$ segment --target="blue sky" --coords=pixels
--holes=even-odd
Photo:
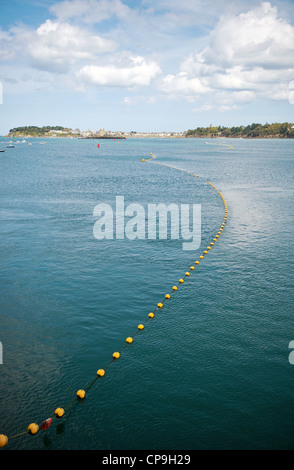
[[[262,122],[294,122],[294,0],[276,0],[260,2],[251,0],[190,0],[184,3],[177,0],[43,0],[0,0],[0,135],[6,134],[10,128],[25,125],[62,125],[66,127],[97,130],[102,127],[108,130],[133,131],[182,131],[200,126],[219,125],[229,126]]]

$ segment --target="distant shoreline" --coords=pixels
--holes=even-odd
[[[222,136],[215,136],[211,137],[207,136],[186,135],[176,136],[145,135],[134,135],[125,137],[91,137],[69,136],[70,135],[62,136],[37,136],[22,134],[18,134],[20,135],[15,136],[15,139],[21,138],[32,139],[65,139],[90,140],[116,140],[139,139],[149,138],[172,139],[199,139],[214,140],[233,139],[260,140],[279,139],[283,140],[288,139],[293,139],[294,136],[277,136],[273,135],[265,136],[244,136],[240,137],[236,136],[230,136],[226,137]],[[1,138],[13,138],[13,135],[5,135]]]
[[[97,131],[90,130],[84,131],[77,129],[65,128],[61,126],[45,126],[41,127],[35,126],[25,126],[12,128],[6,137],[11,138],[62,138],[95,139],[122,140],[136,138],[161,138],[165,139],[186,138],[195,138],[208,139],[212,138],[257,139],[269,139],[294,138],[294,123],[283,122],[285,123],[260,124],[256,122],[246,126],[235,126],[231,127],[219,126],[199,127],[180,132],[142,132],[132,131],[128,132],[107,130],[101,129]]]

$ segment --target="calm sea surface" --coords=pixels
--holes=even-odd
[[[206,248],[222,222],[224,211],[222,200],[206,181],[213,183],[222,193],[228,205],[228,222],[217,244],[162,309],[121,353],[121,358],[110,365],[105,376],[90,388],[84,401],[72,405],[61,420],[55,419],[47,431],[10,440],[6,449],[190,450],[197,449],[294,449],[294,366],[289,363],[289,344],[294,338],[293,282],[294,250],[293,190],[294,140],[135,139],[123,141],[107,141],[64,139],[47,139],[43,146],[38,139],[31,139],[32,145],[20,143],[0,154],[0,211],[1,253],[0,291],[1,299],[0,334],[4,360],[0,367],[0,433],[10,436],[23,432],[31,422],[39,423],[52,416],[56,407],[66,407],[75,397],[76,391],[87,386],[96,376],[97,369],[106,367],[113,356],[137,330],[137,324],[142,323]],[[182,250],[182,240],[98,240],[93,237],[94,207],[99,203],[108,203],[115,210],[115,196],[124,196],[125,204],[138,203],[147,208],[148,203],[202,204],[202,246],[195,252]],[[150,158],[150,152],[157,156],[156,161],[196,173],[200,178],[161,165],[140,162],[142,158]]]

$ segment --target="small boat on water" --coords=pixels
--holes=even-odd
[[[5,150],[4,149],[0,149],[0,152],[5,152]]]
[[[7,145],[6,148],[15,148],[15,146],[10,144],[11,145]]]

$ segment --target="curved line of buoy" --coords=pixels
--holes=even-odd
[[[232,145],[223,143],[217,143],[205,142],[205,144],[209,145],[224,146],[228,147],[232,149],[234,148]]]
[[[35,423],[31,423],[24,432],[8,437],[4,434],[0,434],[0,448],[6,447],[8,441],[28,434],[33,435],[37,434],[40,429],[44,431],[48,429],[54,419],[60,419],[65,415],[65,411],[76,402],[84,399],[87,393],[97,380],[101,380],[112,363],[120,358],[122,352],[127,345],[132,343],[136,335],[145,328],[146,323],[155,317],[156,313],[162,309],[165,302],[169,300],[171,297],[178,289],[195,269],[214,246],[218,240],[226,224],[228,211],[226,202],[222,194],[213,184],[208,181],[205,181],[215,190],[216,190],[222,199],[225,211],[223,221],[218,231],[203,253],[185,273],[183,277],[178,280],[178,285],[174,285],[169,293],[167,293],[162,301],[158,303],[156,308],[148,314],[144,324],[143,323],[139,324],[135,333],[131,336],[127,337],[125,343],[120,350],[114,352],[111,359],[104,369],[98,369],[95,378],[83,389],[77,390],[75,398],[63,408],[61,407],[56,408],[53,416],[46,419],[40,424]],[[143,162],[149,162],[154,163],[188,173],[198,178],[200,177],[194,173],[159,162],[155,162],[156,157],[150,152],[151,158],[147,159],[142,159]]]

